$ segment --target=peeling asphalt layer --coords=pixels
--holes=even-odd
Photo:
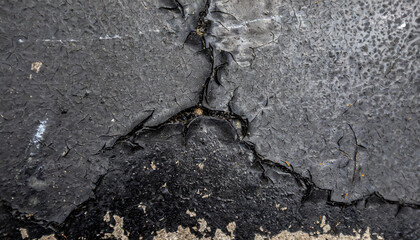
[[[192,1],[66,1],[38,2],[29,1],[4,1],[0,3],[1,37],[0,156],[0,239],[39,238],[52,234],[57,239],[93,239],[108,238],[151,239],[160,229],[175,233],[179,225],[191,228],[196,237],[214,236],[216,229],[224,229],[232,221],[237,225],[234,234],[237,239],[250,239],[256,234],[274,235],[282,231],[354,235],[354,231],[370,229],[373,238],[398,239],[420,239],[420,150],[419,19],[418,1]],[[123,218],[123,231],[116,234],[117,218],[107,220],[108,213]],[[198,219],[205,219],[209,228],[204,231],[195,228]],[[329,229],[319,224],[324,217]]]

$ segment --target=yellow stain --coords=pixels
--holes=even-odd
[[[203,110],[201,108],[197,108],[194,110],[194,114],[200,116],[203,114]]]
[[[361,177],[364,177],[366,175],[362,174],[361,173]]]
[[[285,162],[290,168],[290,164],[286,161]]]
[[[196,30],[196,34],[200,36],[203,36],[204,35],[202,31],[198,28]]]
[[[347,192],[346,195],[347,196],[348,196]]]

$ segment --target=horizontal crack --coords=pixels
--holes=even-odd
[[[257,160],[256,163],[260,165],[264,173],[265,169],[264,166],[276,168],[285,173],[291,174],[299,183],[303,183],[305,185],[306,189],[305,193],[301,200],[302,204],[307,199],[308,199],[313,189],[323,190],[328,192],[327,204],[334,206],[349,206],[354,205],[373,196],[376,196],[386,203],[391,204],[395,204],[401,207],[408,207],[418,209],[420,209],[420,204],[415,204],[407,203],[385,199],[382,195],[377,192],[375,192],[362,198],[354,200],[348,203],[344,202],[339,202],[331,200],[332,190],[320,188],[312,181],[311,176],[310,178],[302,176],[300,173],[296,172],[291,164],[287,167],[277,162],[265,158],[258,153],[253,143],[243,140],[248,134],[249,125],[248,120],[230,111],[224,111],[212,110],[198,105],[184,110],[178,113],[164,122],[156,126],[141,127],[135,132],[130,132],[132,137],[133,136],[145,130],[157,130],[168,124],[181,123],[185,128],[194,120],[200,117],[209,117],[224,120],[230,122],[231,127],[234,127],[233,121],[240,121],[241,125],[240,131],[236,131],[240,140],[240,143],[247,147],[253,154]],[[127,139],[127,137],[123,136],[119,142]]]

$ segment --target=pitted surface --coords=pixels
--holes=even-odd
[[[420,219],[419,58],[419,13],[417,1],[248,1],[226,0],[92,1],[79,2],[71,0],[38,2],[27,0],[22,2],[4,1],[0,3],[0,67],[1,71],[0,122],[0,239],[152,239],[179,238],[202,239],[287,239],[291,238],[332,239],[420,239]]]
[[[420,102],[419,93],[419,67],[418,7],[413,5],[414,1],[319,1],[315,3],[306,1],[279,1],[272,4],[262,3],[255,15],[247,14],[250,3],[245,1],[236,2],[214,1],[213,12],[209,17],[214,23],[209,39],[219,51],[229,51],[233,57],[229,66],[222,69],[218,75],[220,84],[215,81],[210,84],[207,98],[209,107],[215,109],[228,109],[248,119],[250,124],[250,132],[247,140],[255,144],[258,152],[267,158],[287,166],[286,161],[298,172],[309,177],[320,187],[333,190],[332,200],[343,202],[350,202],[376,192],[390,200],[416,204],[420,202],[419,188],[420,160],[419,122],[418,118]],[[255,35],[265,40],[256,42]],[[230,30],[228,26],[237,26],[237,30]],[[274,32],[269,42],[268,32]]]

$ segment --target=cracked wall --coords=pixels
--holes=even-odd
[[[162,9],[153,1],[131,2],[90,2],[81,3],[62,1],[37,3],[29,1],[21,2],[5,1],[1,3],[3,22],[8,22],[2,29],[2,69],[1,144],[8,151],[1,151],[2,164],[1,173],[2,198],[10,202],[21,211],[49,221],[61,222],[71,210],[89,197],[99,175],[107,169],[108,159],[96,159],[95,154],[105,145],[128,132],[138,123],[154,112],[148,123],[152,125],[162,122],[180,110],[195,105],[209,69],[209,63],[205,56],[197,53],[194,45],[184,44],[185,36],[194,29],[198,9],[203,7],[204,2],[192,3],[185,7],[185,18],[180,17],[178,13]],[[38,125],[45,121],[46,130],[38,143],[34,144],[29,140],[36,134]],[[30,70],[34,62],[43,63],[35,70]],[[47,203],[42,203],[41,199],[47,199]]]
[[[255,15],[246,14],[255,6],[245,1],[213,1],[209,18],[215,24],[210,31],[210,41],[220,51],[230,51],[232,56],[231,64],[220,71],[219,80],[210,83],[206,104],[213,109],[228,109],[248,120],[250,129],[247,140],[256,145],[257,151],[265,157],[289,167],[307,177],[311,177],[318,186],[333,190],[333,200],[343,202],[350,202],[375,192],[390,200],[414,204],[419,204],[419,123],[416,119],[419,110],[418,67],[419,63],[418,26],[418,7],[412,5],[413,1],[317,1],[262,1]],[[232,30],[228,26],[236,26]]]
[[[0,218],[6,223],[0,229],[0,237],[7,239],[93,239],[106,238],[121,239],[182,238],[249,239],[327,238],[370,239],[414,239],[420,237],[418,128],[418,11],[414,1],[389,2],[293,1],[161,1],[78,2],[66,1],[36,3],[31,1],[1,3],[1,21],[7,23],[1,29],[2,85],[0,129],[2,145]]]

